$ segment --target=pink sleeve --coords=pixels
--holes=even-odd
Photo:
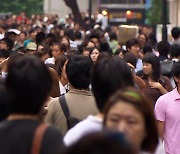
[[[162,95],[157,101],[155,105],[155,109],[154,110],[156,119],[160,121],[165,121],[165,117],[166,113],[165,114],[166,110],[166,106],[165,108],[166,104],[164,100]]]

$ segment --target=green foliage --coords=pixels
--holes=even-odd
[[[18,14],[23,11],[25,11],[27,15],[35,14],[39,14],[43,13],[43,0],[0,0],[0,13],[3,13],[10,12],[14,14]]]
[[[148,9],[146,16],[149,24],[158,24],[162,23],[162,0],[152,0],[152,5],[150,9],[149,7],[149,11]]]

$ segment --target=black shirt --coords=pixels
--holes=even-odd
[[[38,121],[34,120],[11,120],[9,121],[7,120],[0,123],[0,153],[3,154],[30,154],[31,151],[34,134],[36,130],[40,123]],[[45,132],[42,140],[41,147],[41,154],[53,154],[58,150],[63,147],[63,142],[61,133],[56,129],[52,127],[49,126]]]

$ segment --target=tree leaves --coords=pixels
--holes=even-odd
[[[3,13],[10,12],[15,14],[19,14],[20,12],[25,11],[27,15],[36,14],[44,13],[43,12],[43,0],[0,0],[1,1],[0,8],[0,12]]]

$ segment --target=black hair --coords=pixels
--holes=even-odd
[[[139,46],[139,43],[137,39],[134,38],[129,40],[126,42],[126,50],[131,49],[131,47],[138,44]]]
[[[145,54],[142,61],[145,63],[150,63],[152,66],[153,74],[152,75],[152,79],[157,82],[158,82],[159,78],[160,80],[160,74],[161,76],[160,71],[161,71],[160,68],[160,62],[157,56],[152,53],[149,52]],[[147,75],[144,74],[144,78],[147,78]]]
[[[0,49],[0,58],[8,58],[10,56],[10,52],[11,51],[7,50],[2,49],[1,51]]]
[[[149,43],[146,43],[143,48],[143,54],[146,54],[148,52],[153,52],[152,47]]]
[[[38,45],[42,43],[46,38],[46,34],[43,32],[39,32],[38,34],[37,32],[36,39],[36,44],[38,44]]]
[[[180,56],[180,45],[176,44],[175,44],[171,46],[170,50],[170,54],[171,58],[179,58]]]
[[[94,67],[93,73],[92,76],[92,91],[95,97],[96,103],[98,108],[100,112],[102,112],[105,106],[106,102],[113,93],[122,88],[128,86],[134,86],[134,83],[132,74],[130,68],[123,59],[121,59],[118,57],[103,56],[105,57],[103,58],[98,59]]]
[[[59,77],[61,77],[63,67],[66,61],[68,60],[69,56],[65,55],[61,55],[63,56],[57,57],[57,59],[55,61],[56,69]]]
[[[100,50],[103,52],[110,52],[108,53],[112,54],[112,51],[110,47],[108,42],[106,41],[101,41],[100,44]]]
[[[117,132],[104,131],[102,132],[97,132],[88,134],[82,137],[78,142],[67,148],[67,152],[66,150],[65,154],[76,154],[74,153],[81,154],[135,154],[135,152],[131,144],[128,142],[123,133]]]
[[[8,50],[12,50],[13,46],[13,41],[10,39],[6,37],[0,40],[0,41],[4,41],[6,44],[8,48]]]
[[[157,45],[157,49],[160,55],[163,56],[168,56],[170,49],[170,44],[166,41],[160,41]]]
[[[75,39],[81,39],[82,35],[80,31],[75,31],[74,33]]]
[[[29,114],[34,115],[38,115],[47,97],[48,96],[51,89],[52,83],[52,79],[48,69],[43,62],[41,62],[38,58],[34,56],[26,55],[27,56],[22,56],[14,60],[8,67],[8,74],[6,80],[6,86],[8,91],[8,95],[10,98],[11,109],[11,113]]]
[[[8,96],[5,88],[4,81],[5,80],[0,79],[0,121],[4,120],[9,114],[10,112],[10,105],[8,100]]]
[[[180,61],[176,62],[175,62],[172,68],[171,72],[173,77],[176,77],[180,79]],[[177,83],[174,79],[174,81],[177,87],[178,85]],[[178,87],[178,88],[179,88],[180,87]]]
[[[128,52],[124,54],[123,58],[126,62],[132,64],[136,69],[137,59],[136,55],[131,52]]]
[[[74,55],[69,58],[69,59],[66,66],[66,71],[68,80],[73,87],[77,89],[88,89],[90,83],[91,73],[92,63],[89,58],[81,55]]]
[[[117,40],[117,34],[115,32],[111,32],[109,35],[110,41],[115,40]]]
[[[178,39],[180,36],[180,28],[178,27],[173,27],[171,31],[172,36],[174,39]]]

